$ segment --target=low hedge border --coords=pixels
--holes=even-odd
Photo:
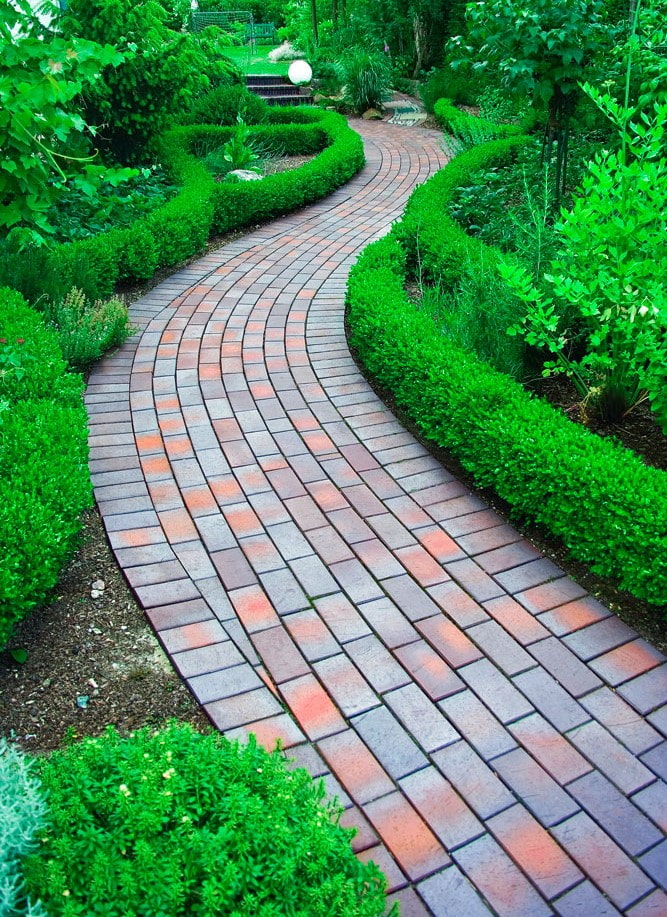
[[[646,466],[634,453],[613,441],[597,437],[523,389],[520,385],[438,335],[431,317],[413,308],[404,289],[405,278],[418,253],[423,271],[431,278],[455,279],[465,258],[497,258],[499,253],[469,237],[444,213],[448,195],[474,168],[510,153],[522,137],[491,142],[462,154],[412,194],[403,219],[388,237],[368,247],[352,270],[348,290],[348,318],[351,343],[369,374],[388,390],[426,438],[451,452],[481,487],[491,487],[524,517],[541,524],[561,539],[576,559],[586,562],[595,573],[611,578],[637,597],[659,606],[667,603],[667,473]]]
[[[318,152],[316,158],[298,169],[265,177],[261,182],[231,184],[217,183],[192,152],[195,143],[206,138],[224,143],[235,129],[210,126],[182,126],[171,129],[157,141],[157,151],[167,172],[182,189],[176,196],[127,228],[105,232],[89,239],[55,246],[47,258],[45,272],[64,293],[76,285],[91,300],[109,297],[119,282],[134,282],[149,279],[159,269],[179,263],[202,251],[210,235],[237,229],[290,212],[325,196],[350,179],[364,164],[363,142],[339,114],[312,109],[277,109],[270,112],[270,124],[250,128],[253,136],[266,145],[279,139],[286,154]]]
[[[93,503],[88,465],[87,416],[82,397],[84,386],[82,376],[68,372],[55,334],[15,290],[0,289],[0,356],[9,354],[19,366],[19,373],[4,362],[0,396],[5,408],[0,414],[0,611],[0,649],[5,645],[14,624],[46,599],[55,586],[60,572],[74,547],[81,528],[81,513]]]

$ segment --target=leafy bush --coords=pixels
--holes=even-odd
[[[570,211],[564,211],[557,227],[560,243],[558,254],[541,284],[523,267],[507,265],[502,273],[526,306],[524,319],[514,330],[552,356],[545,364],[545,374],[564,373],[571,377],[580,395],[597,403],[604,418],[616,421],[647,395],[662,431],[667,434],[667,298],[664,285],[667,263],[667,162],[661,154],[667,118],[667,104],[654,106],[654,112],[642,111],[642,123],[632,123],[633,109],[620,107],[610,96],[603,96],[588,86],[587,90],[613,120],[622,137],[620,152],[604,151],[596,156]]]
[[[45,911],[39,902],[31,901],[24,892],[20,860],[28,854],[36,844],[36,834],[43,827],[46,805],[38,781],[32,772],[33,765],[19,750],[11,746],[4,738],[0,738],[0,914],[13,917],[45,917]]]
[[[232,135],[233,129],[206,125],[174,128],[161,136],[155,145],[169,181],[180,188],[179,194],[124,229],[114,230],[86,239],[54,246],[48,254],[30,250],[29,255],[38,272],[27,269],[19,254],[0,248],[0,281],[17,287],[34,301],[45,292],[52,301],[63,298],[72,287],[80,289],[89,301],[111,297],[118,280],[133,281],[150,277],[156,268],[173,265],[202,251],[211,232],[224,232],[285,213],[325,196],[353,176],[363,165],[363,143],[339,115],[314,109],[278,108],[270,110],[270,123],[253,128],[253,142],[286,154],[321,153],[313,160],[297,170],[270,176],[250,189],[243,185],[217,185],[196,153],[223,145]]]
[[[420,88],[420,95],[427,112],[433,113],[437,100],[445,98],[466,105],[476,105],[477,97],[482,86],[482,81],[481,77],[453,70],[447,62],[442,67],[432,71]]]
[[[161,168],[155,167],[142,169],[135,175],[122,182],[99,182],[92,196],[83,194],[78,188],[63,189],[47,215],[54,227],[53,241],[63,242],[73,241],[103,232],[113,227],[118,228],[129,225],[176,194],[178,189],[169,183]]]
[[[0,647],[5,645],[14,623],[47,598],[76,543],[82,511],[91,505],[91,489],[87,463],[87,418],[82,400],[83,380],[78,375],[68,374],[55,334],[15,291],[4,289],[0,291],[0,357],[10,355],[10,360],[1,360],[0,398],[5,409],[0,414],[0,601]]]
[[[473,271],[465,262],[461,267],[461,274],[458,282],[453,290],[443,289],[439,286],[424,288],[419,306],[431,316],[443,335],[463,349],[472,352],[481,360],[510,376],[520,379],[524,374],[525,348],[522,341],[507,334],[507,329],[519,320],[520,304],[495,271],[477,263]]]
[[[529,394],[517,383],[483,363],[435,331],[431,317],[411,306],[404,291],[406,255],[394,234],[368,247],[352,270],[348,290],[348,317],[351,342],[368,373],[388,390],[426,438],[451,451],[472,474],[479,486],[491,487],[521,515],[541,524],[562,539],[574,557],[588,564],[594,572],[616,579],[621,587],[658,606],[667,604],[667,474],[645,466],[637,456],[612,440],[600,438],[564,417],[559,411]],[[438,197],[440,183],[432,179],[418,190]]]
[[[384,102],[390,97],[391,69],[386,56],[382,53],[369,51],[359,47],[348,50],[339,60],[340,78],[343,85],[343,101],[353,112],[361,113],[371,108],[382,109]]]
[[[0,146],[3,162],[0,172],[0,228],[22,246],[32,241],[40,244],[53,228],[45,214],[62,190],[72,184],[91,196],[94,192],[95,179],[107,173],[103,166],[92,165],[87,135],[91,131],[81,117],[76,102],[83,89],[94,81],[101,67],[108,66],[111,70],[122,61],[123,55],[109,45],[82,39],[68,40],[60,35],[47,33],[40,19],[27,0],[17,0],[0,5],[0,94],[2,101],[0,112]],[[48,0],[43,0],[47,13],[57,8]]]
[[[440,126],[446,131],[454,135],[465,150],[490,140],[520,135],[525,133],[525,125],[501,124],[468,114],[455,106],[449,98],[441,98],[434,105],[434,115]]]
[[[233,126],[240,114],[247,124],[259,124],[267,121],[269,114],[269,106],[261,97],[251,92],[243,86],[232,85],[230,86],[221,86],[203,95],[180,120],[186,124],[212,124],[226,126]]]
[[[26,880],[31,893],[41,895],[52,917],[88,917],[99,912],[111,917],[205,915],[235,914],[262,917],[290,914],[312,917],[379,917],[384,908],[384,880],[376,866],[359,862],[348,844],[352,833],[336,824],[340,810],[334,803],[322,804],[323,789],[303,770],[288,771],[280,753],[268,754],[251,739],[247,746],[233,744],[217,734],[200,735],[187,725],[173,724],[156,734],[144,729],[123,740],[110,728],[102,738],[85,740],[40,762],[39,772],[49,798],[50,816],[41,849],[26,863]]]
[[[56,329],[62,353],[70,368],[76,371],[85,371],[109,349],[119,346],[131,333],[127,307],[121,300],[116,298],[103,302],[98,300],[90,305],[80,290],[73,288],[61,302],[47,303],[45,310],[45,316]]]
[[[92,123],[105,125],[98,139],[114,157],[123,162],[136,162],[145,157],[149,144],[156,135],[165,130],[177,112],[187,109],[199,94],[211,88],[207,55],[192,35],[174,32],[165,25],[167,14],[157,2],[137,3],[132,0],[72,0],[61,20],[61,27],[65,36],[82,36],[123,46],[127,44],[134,49],[132,55],[116,68],[105,67],[99,78],[84,96],[87,116]]]
[[[439,283],[452,289],[458,281],[463,263],[470,263],[473,272],[478,264],[491,266],[498,261],[500,254],[497,250],[485,245],[478,239],[470,236],[448,213],[448,206],[457,189],[470,180],[470,176],[495,164],[510,161],[515,153],[528,141],[526,137],[518,136],[489,142],[460,154],[412,194],[410,203],[395,231],[398,238],[405,247],[411,268],[420,271],[423,280],[430,283]]]

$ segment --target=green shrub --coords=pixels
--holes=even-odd
[[[343,103],[354,112],[361,113],[371,108],[382,109],[384,102],[390,97],[391,79],[391,68],[386,55],[357,47],[350,49],[342,55],[339,61],[340,79],[343,86]]]
[[[119,346],[131,334],[127,306],[119,298],[89,303],[81,291],[73,288],[63,300],[46,304],[44,313],[51,325],[55,327],[62,353],[70,368],[81,372],[85,371],[109,349]]]
[[[667,474],[645,466],[637,456],[612,440],[602,439],[566,418],[559,411],[529,394],[517,383],[478,360],[435,331],[431,317],[409,304],[404,288],[407,256],[394,234],[367,248],[351,272],[348,293],[350,340],[368,373],[388,390],[426,438],[451,451],[482,487],[491,487],[522,516],[537,522],[561,538],[574,557],[588,564],[594,572],[612,578],[635,595],[659,606],[667,603]],[[424,213],[424,195],[440,198],[443,171],[415,192]],[[411,223],[412,202],[405,217]]]
[[[33,767],[29,759],[4,739],[0,737],[0,913],[5,917],[47,917],[40,903],[31,901],[25,894],[20,864],[21,858],[27,855],[36,844],[36,834],[43,827],[46,805],[38,781],[32,772]]]
[[[420,95],[427,112],[433,113],[436,102],[440,99],[446,98],[462,104],[471,105],[476,104],[478,94],[483,85],[483,79],[479,76],[474,76],[468,73],[464,74],[461,70],[453,70],[446,63],[444,66],[431,72],[420,88]]]
[[[153,138],[166,129],[177,113],[188,109],[198,95],[211,88],[206,55],[192,34],[175,32],[165,26],[167,15],[158,3],[137,3],[132,0],[70,0],[67,11],[61,18],[61,28],[65,36],[85,36],[90,39],[131,48],[132,52],[116,67],[105,67],[84,98],[89,123],[105,125],[98,135],[99,144],[120,162],[136,162],[145,157]]]
[[[472,272],[484,265],[493,266],[499,258],[499,252],[470,235],[448,214],[448,206],[456,190],[469,181],[471,175],[494,164],[509,161],[517,150],[528,141],[526,137],[519,136],[489,142],[460,154],[413,193],[409,205],[395,231],[408,254],[411,269],[418,271],[423,279],[430,283],[441,283],[446,289],[455,287],[460,276],[462,263],[470,263]]]
[[[434,115],[440,126],[455,137],[465,149],[478,145],[487,141],[520,135],[524,133],[524,127],[516,124],[502,124],[469,114],[456,107],[449,98],[441,98],[434,105]]]
[[[281,753],[268,754],[251,739],[247,747],[231,743],[218,734],[200,735],[187,725],[173,724],[157,733],[144,729],[124,740],[111,728],[102,738],[85,740],[40,762],[39,772],[49,798],[50,818],[40,850],[25,864],[28,888],[43,899],[52,917],[85,917],[103,913],[109,917],[248,915],[252,917],[278,917],[281,913],[304,917],[378,917],[384,910],[384,880],[376,866],[359,862],[350,849],[351,832],[336,824],[340,809],[334,804],[322,804],[323,790],[304,770],[288,771]]]
[[[235,129],[206,125],[178,126],[164,133],[154,144],[169,180],[180,188],[178,194],[125,229],[115,229],[84,240],[54,246],[47,254],[32,248],[23,256],[0,246],[0,281],[15,287],[34,303],[43,295],[55,302],[75,286],[91,301],[109,299],[119,281],[133,282],[151,277],[156,268],[172,266],[202,251],[211,233],[232,230],[285,213],[325,196],[351,178],[363,165],[363,143],[338,114],[312,109],[271,109],[268,123],[253,127],[250,140],[279,154],[319,153],[316,159],[297,170],[270,176],[248,187],[217,184],[197,155],[225,144]]]
[[[269,105],[259,96],[249,91],[245,86],[237,85],[219,87],[207,93],[195,102],[189,112],[181,118],[182,123],[189,124],[212,124],[226,126],[232,126],[236,123],[239,113],[247,124],[259,124],[265,122],[269,115]]]
[[[10,359],[3,362],[0,380],[0,400],[4,409],[0,414],[0,647],[5,646],[14,623],[47,598],[76,543],[82,511],[92,504],[90,481],[87,464],[87,416],[82,400],[83,382],[80,376],[67,373],[55,334],[15,291],[0,289],[0,359],[9,355]]]

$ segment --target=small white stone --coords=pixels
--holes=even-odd
[[[100,579],[96,579],[92,584],[92,588],[101,592],[105,590],[105,582]]]
[[[96,599],[101,597],[102,596],[102,592],[101,591],[96,589],[92,589],[90,594],[92,599]]]

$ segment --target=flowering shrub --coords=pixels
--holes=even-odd
[[[377,917],[384,912],[384,879],[375,865],[357,861],[349,844],[351,832],[336,824],[340,809],[334,803],[323,803],[323,788],[303,770],[289,771],[280,752],[267,753],[252,740],[246,747],[231,743],[218,734],[200,735],[187,725],[172,724],[158,733],[145,729],[124,740],[111,727],[102,738],[85,740],[40,762],[39,772],[49,798],[49,821],[40,850],[25,865],[29,891],[42,897],[51,917],[90,917],[93,913],[110,917],[247,915],[267,917],[289,914],[305,917]]]

